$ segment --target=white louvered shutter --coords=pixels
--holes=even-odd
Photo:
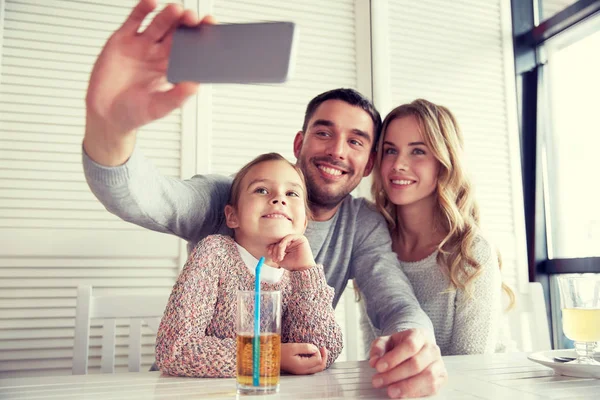
[[[213,85],[213,127],[211,172],[230,174],[259,154],[272,151],[279,152],[291,161],[296,161],[293,152],[293,137],[302,127],[305,108],[309,101],[319,93],[338,87],[357,88],[354,0],[326,2],[314,0],[298,2],[294,0],[253,2],[241,0],[215,0],[214,13],[220,23],[271,21],[291,21],[296,23],[299,33],[296,51],[296,61],[292,78],[286,84],[266,85]]]
[[[507,78],[507,66],[512,64],[512,51],[506,51],[504,40],[511,41],[510,26],[505,25],[503,12],[510,14],[510,9],[504,0],[486,1],[469,0],[457,2],[438,0],[409,1],[405,0],[388,0],[388,14],[389,69],[383,73],[389,74],[389,104],[378,105],[383,115],[394,107],[420,97],[448,107],[456,116],[465,138],[467,167],[474,184],[481,211],[482,226],[492,241],[501,251],[503,258],[503,273],[505,281],[515,289],[527,277],[527,267],[522,245],[525,241],[522,223],[522,197],[518,156],[518,145],[514,140],[518,134],[510,119],[515,100],[506,87],[515,83]],[[374,92],[383,90],[375,74]]]
[[[301,130],[306,106],[313,97],[328,90],[342,87],[360,89],[370,86],[370,75],[358,76],[360,57],[369,59],[371,55],[360,48],[361,41],[368,40],[369,33],[367,28],[366,37],[357,38],[357,17],[360,23],[362,17],[368,24],[368,2],[352,0],[326,1],[310,0],[300,2],[294,0],[272,1],[214,0],[214,14],[220,23],[256,22],[261,21],[291,21],[296,23],[299,35],[296,44],[296,60],[292,78],[284,84],[272,85],[212,85],[212,128],[209,170],[214,173],[231,174],[259,154],[272,151],[280,153],[290,161],[296,161],[293,152],[293,140],[296,133]],[[336,316],[343,329],[351,329],[346,323],[346,311],[344,304],[348,301],[342,298],[336,309]],[[348,345],[338,360],[346,359]],[[363,15],[356,16],[363,7],[367,12]]]
[[[81,164],[81,145],[84,129],[84,97],[91,68],[105,40],[124,20],[135,1],[4,0],[2,13],[0,91],[0,373],[3,377],[23,375],[71,374],[76,287],[82,284],[93,285],[97,294],[161,293],[168,296],[181,263],[179,239],[149,231],[124,222],[107,212],[91,193],[85,181]],[[144,128],[139,135],[139,147],[166,175],[179,176],[182,168],[181,115],[180,111]],[[90,373],[99,371],[99,327],[92,322]],[[126,368],[126,326],[118,326],[117,371]],[[143,357],[144,369],[154,360],[154,335],[147,330],[144,337]]]

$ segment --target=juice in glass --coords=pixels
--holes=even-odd
[[[279,385],[281,350],[281,296],[279,291],[260,291],[260,318],[258,347],[259,351],[258,374],[258,383],[254,379],[254,362],[255,328],[254,324],[255,318],[255,291],[239,291],[238,294],[236,330],[237,344],[237,390],[239,394],[246,394],[257,395],[277,393],[279,389]]]
[[[260,372],[259,374],[260,378],[259,382],[261,387],[275,387],[279,385],[280,367],[280,362],[281,338],[279,334],[269,333],[260,334]],[[250,333],[237,335],[237,382],[245,386],[252,386],[253,378],[253,357],[252,346],[254,334]]]
[[[584,342],[595,342],[600,341],[600,308],[596,309],[562,308],[563,322],[563,329],[566,336],[573,341]]]

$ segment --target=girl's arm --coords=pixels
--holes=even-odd
[[[502,280],[497,258],[489,245],[484,240],[479,241],[480,246],[484,244],[485,251],[481,253],[481,248],[476,250],[475,257],[481,264],[482,272],[472,285],[472,297],[462,290],[457,291],[455,307],[455,314],[452,337],[452,341],[448,355],[494,353],[498,339],[501,308]]]
[[[218,242],[211,236],[199,243],[189,257],[172,291],[158,331],[156,345],[156,364],[162,372],[171,375],[203,377],[234,377],[236,373],[236,340],[231,338],[222,339],[205,335],[206,329],[213,317],[217,296],[217,291],[221,266],[210,256]]]
[[[318,348],[324,347],[328,350],[327,368],[335,361],[341,352],[343,347],[342,330],[336,322],[332,302],[334,294],[334,289],[327,285],[322,265],[318,265],[309,269],[290,272],[290,293],[287,299],[287,311],[282,322],[282,341],[294,343],[312,343]]]

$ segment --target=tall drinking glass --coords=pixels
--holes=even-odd
[[[558,277],[559,288],[561,301],[563,328],[566,337],[574,341],[578,359],[570,362],[575,364],[596,365],[600,366],[600,362],[594,360],[593,356],[596,342],[600,340],[600,277],[591,275],[564,275]]]
[[[259,346],[260,350],[259,367],[259,378],[258,385],[254,386],[253,377],[253,352],[255,295],[255,291],[238,291],[237,324],[237,390],[239,394],[266,394],[277,393],[279,389],[281,346],[281,296],[279,291],[260,291],[260,329]]]

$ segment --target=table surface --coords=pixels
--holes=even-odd
[[[505,399],[516,400],[539,399],[600,399],[600,379],[578,378],[555,375],[553,370],[528,360],[525,352],[504,354],[443,357],[449,373],[449,379],[439,394],[431,399]],[[99,374],[67,376],[13,378],[0,379],[0,399],[163,399],[236,399],[235,379],[187,378],[164,376],[157,372]],[[371,382],[373,371],[365,361],[335,363],[329,370],[310,376],[282,376],[280,393],[266,396],[238,396],[247,400],[256,399],[272,400],[281,399],[387,399],[384,389],[372,389]]]

